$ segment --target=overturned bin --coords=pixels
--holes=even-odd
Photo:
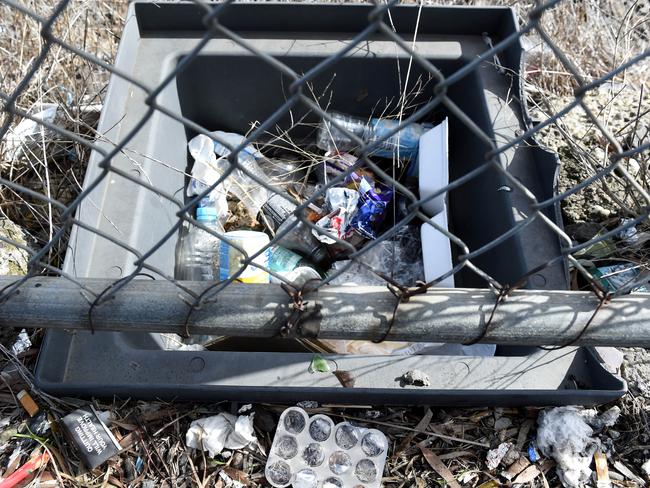
[[[426,62],[410,61],[409,54],[370,25],[373,7],[360,5],[270,4],[232,4],[216,12],[219,26],[206,35],[206,10],[192,3],[134,2],[130,7],[126,25],[98,129],[107,152],[126,137],[130,141],[111,161],[112,172],[97,185],[78,209],[77,218],[89,228],[75,227],[64,269],[78,277],[120,279],[134,273],[137,250],[161,275],[147,271],[135,279],[179,277],[178,255],[185,232],[174,227],[179,209],[167,196],[185,203],[194,160],[186,148],[200,128],[247,135],[253,123],[262,123],[285,106],[259,141],[290,134],[291,141],[313,141],[321,117],[305,103],[286,105],[298,86],[269,57],[310,80],[300,88],[330,113],[345,113],[367,119],[383,109],[377,105],[400,98],[406,78],[415,86],[409,97],[404,119],[429,103],[441,91],[428,66],[434,66],[443,76],[456,78],[444,90],[450,103],[436,104],[417,121],[431,128],[445,124],[448,132],[448,179],[452,183],[483,165],[488,148],[472,126],[476,126],[501,146],[525,132],[529,126],[519,75],[522,53],[517,40],[496,55],[480,59],[481,54],[517,31],[517,20],[509,8],[391,7],[391,28],[409,44],[417,26],[417,52]],[[214,340],[209,350],[169,350],[167,338],[159,333],[67,331],[48,331],[38,362],[36,377],[40,386],[51,393],[108,396],[114,395],[204,400],[279,401],[309,400],[366,404],[497,405],[595,404],[613,399],[625,393],[625,382],[605,369],[597,352],[590,348],[541,349],[533,346],[501,345],[490,355],[471,356],[473,349],[448,348],[435,355],[333,354],[300,340],[230,337]],[[562,290],[569,288],[565,262],[554,258],[562,253],[557,235],[539,218],[509,234],[531,211],[529,200],[495,168],[486,168],[478,177],[465,179],[447,193],[447,214],[440,223],[477,253],[471,263],[502,284],[517,284],[526,276],[525,289]],[[530,140],[501,154],[499,164],[541,200],[554,196],[558,159]],[[442,283],[460,288],[488,288],[485,278],[465,266]],[[101,154],[94,153],[85,179],[87,189],[104,170]],[[404,373],[415,371],[428,379],[417,386],[405,384]],[[350,383],[333,374],[317,374],[320,368],[344,370]],[[558,208],[544,211],[547,218],[561,226]],[[352,42],[355,46],[334,62],[325,63]],[[458,250],[453,250],[453,267],[459,264]],[[152,94],[141,88],[163,86]]]

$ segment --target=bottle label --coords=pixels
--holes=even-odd
[[[225,241],[221,241],[220,246],[220,275],[219,277],[221,281],[228,279],[241,269],[244,256],[240,251],[226,243]],[[269,254],[269,250],[267,249],[253,260],[254,264],[250,264],[237,276],[237,280],[244,283],[269,283],[269,273],[253,265],[258,264],[268,268]],[[266,245],[254,239],[243,237],[229,235],[229,232],[226,236],[247,252],[249,256],[258,252],[261,246]],[[268,244],[268,237],[266,241]]]
[[[296,209],[296,205],[281,195],[279,194],[274,194],[262,207],[262,212],[270,219],[270,223],[277,229],[292,213]]]
[[[298,264],[303,258],[298,254],[288,249],[278,246],[276,246],[271,249],[269,260],[269,269],[274,272],[281,273],[293,271],[298,265]]]

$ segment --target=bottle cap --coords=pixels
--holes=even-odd
[[[197,220],[202,221],[208,221],[217,219],[217,213],[216,208],[212,207],[198,207],[196,214]]]

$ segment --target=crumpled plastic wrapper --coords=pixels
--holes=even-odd
[[[317,221],[316,225],[331,234],[342,240],[347,237],[349,224],[351,220],[356,214],[359,197],[359,193],[355,190],[346,188],[339,188],[335,187],[327,190],[326,195],[326,201],[331,212]],[[336,244],[335,240],[324,234],[319,233],[313,229],[311,233],[321,242],[327,244]]]
[[[382,241],[362,254],[357,260],[361,262],[352,262],[349,268],[328,283],[335,286],[385,286],[387,282],[371,270],[378,271],[405,286],[414,286],[417,281],[425,281],[422,254],[420,233],[417,226],[407,226],[396,233],[391,240]],[[444,355],[493,357],[496,349],[493,344],[477,344],[466,346],[459,344],[418,342],[414,343],[390,341],[375,343],[368,341],[322,340],[332,351],[340,354],[401,355]],[[339,271],[348,265],[351,261],[338,261],[333,264],[330,274]]]
[[[253,429],[253,420],[254,414],[237,416],[227,413],[221,413],[217,415],[196,420],[192,422],[186,434],[186,443],[187,447],[208,451],[210,457],[214,457],[224,449],[241,449],[252,443],[258,442]]]
[[[18,355],[28,350],[32,345],[30,338],[25,329],[22,329],[19,334],[18,337],[12,346],[11,351],[14,355]]]
[[[376,286],[386,285],[386,281],[370,270],[375,270],[391,278],[400,284],[406,286],[414,286],[417,281],[425,281],[421,247],[420,233],[416,227],[410,226],[402,229],[390,240],[382,241],[366,251],[356,259],[364,264],[353,263],[341,276],[335,278],[330,284],[335,285],[344,285],[357,286],[361,285]],[[334,262],[332,270],[337,271],[343,268],[349,261]]]
[[[537,445],[540,450],[545,456],[553,458],[558,463],[557,472],[565,487],[576,488],[583,486],[590,478],[592,471],[590,467],[594,453],[600,448],[600,441],[592,436],[606,427],[613,426],[620,415],[619,407],[613,407],[600,415],[595,409],[582,409],[577,407],[569,406],[555,408],[542,412],[538,420]]]
[[[364,176],[359,183],[360,205],[350,225],[356,231],[368,239],[373,239],[377,238],[377,230],[383,221],[388,204],[392,200],[393,194],[393,190],[381,184],[377,184],[369,178]]]

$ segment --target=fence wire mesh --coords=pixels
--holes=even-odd
[[[649,110],[641,87],[636,116],[614,132],[607,120],[607,107],[595,109],[588,96],[603,90],[617,90],[629,69],[642,69],[650,53],[646,41],[635,54],[625,57],[603,76],[587,76],[542,24],[545,15],[564,1],[537,2],[520,21],[519,31],[499,40],[486,37],[483,53],[447,73],[418,50],[417,23],[412,38],[395,30],[390,12],[399,2],[375,2],[364,27],[337,50],[300,72],[282,57],[268,53],[246,33],[233,30],[221,20],[233,3],[192,2],[202,9],[204,31],[194,41],[194,46],[157,86],[150,86],[126,71],[61,36],[57,23],[70,7],[69,0],[62,0],[48,11],[35,11],[14,0],[3,0],[5,13],[40,25],[40,49],[23,74],[4,73],[1,94],[4,118],[0,130],[3,147],[3,169],[0,183],[5,189],[4,196],[39,203],[34,217],[43,223],[48,238],[35,243],[4,233],[0,238],[8,246],[28,255],[27,273],[12,280],[0,292],[1,301],[11,300],[31,278],[51,274],[76,283],[88,299],[90,319],[95,306],[111,307],[110,299],[135,278],[166,279],[178,287],[180,300],[188,304],[187,325],[192,323],[192,313],[208,301],[219,300],[219,292],[241,278],[246,269],[257,267],[281,282],[296,313],[283,330],[292,329],[299,320],[302,298],[323,286],[329,286],[350,269],[362,269],[384,282],[395,296],[396,307],[412,295],[424,292],[458,273],[470,273],[495,291],[495,307],[514,289],[531,286],[530,278],[548,267],[566,264],[571,271],[573,289],[580,287],[593,290],[602,304],[647,283],[648,277],[644,270],[644,233],[650,202],[646,173],[650,143],[644,119]],[[160,95],[197,61],[206,45],[214,38],[227,39],[276,71],[285,81],[285,101],[266,118],[254,124],[238,145],[211,132],[215,130],[160,103]],[[537,109],[535,121],[504,142],[482,127],[449,93],[464,79],[487,66],[502,73],[501,57],[506,49],[533,35],[540,41],[537,48],[567,75],[562,81],[573,90],[560,108]],[[121,138],[110,145],[98,144],[104,136],[93,131],[93,121],[62,123],[62,117],[28,109],[19,101],[30,85],[46,74],[57,60],[51,54],[63,51],[72,55],[84,65],[95,65],[145,95],[145,113]],[[373,141],[344,127],[323,102],[323,94],[313,92],[313,81],[322,74],[335,74],[342,62],[370,41],[387,41],[407,63],[403,93],[395,93],[398,109],[395,115],[380,107],[377,111],[397,122]],[[185,191],[173,195],[140,175],[115,166],[113,158],[129,152],[131,143],[155,115],[173,119],[185,127],[188,134],[203,135],[231,151],[221,162],[222,171],[196,194],[184,199]],[[292,120],[293,125],[277,132],[280,119],[292,115],[296,107],[303,107],[324,126],[341,132],[354,144],[357,158],[343,171],[314,188],[305,198],[245,164],[250,143],[263,154],[271,153],[301,120]],[[462,175],[452,175],[448,184],[423,198],[399,176],[405,169],[399,154],[385,161],[376,157],[377,150],[392,137],[401,137],[410,124],[428,121],[435,111],[444,113],[483,145],[484,158]],[[200,202],[232,181],[251,181],[268,196],[280,194],[296,206],[288,223],[271,236],[269,244],[251,255],[226,232],[219,232],[194,217]],[[423,209],[427,204],[471,182],[480,182],[487,173],[497,174],[504,184],[499,190],[523,196],[530,210],[497,236],[479,244],[468,244],[464,237],[436,221]],[[163,238],[146,247],[132,245],[116,227],[115,232],[101,230],[79,217],[79,207],[99,185],[113,179],[138,185],[177,207],[175,221],[167,228]],[[528,147],[545,131],[556,130],[578,141],[587,134],[564,123],[575,111],[580,113],[604,150],[598,160],[588,153],[582,157],[586,170],[570,182],[563,181],[552,195],[536,194],[511,172],[503,160],[510,151]],[[389,189],[404,202],[404,212],[398,218],[394,215],[375,237],[359,244],[323,228],[309,214],[322,206],[329,189],[342,186],[359,174],[371,174],[378,187]],[[177,275],[153,264],[151,258],[162,246],[174,243],[188,227],[202,229],[242,253],[241,266],[227,278],[213,281],[202,293],[193,292]],[[415,224],[427,224],[450,240],[455,258],[452,267],[429,281],[405,281],[387,269],[372,268],[363,257],[385,242],[395,242],[396,236]],[[321,278],[298,284],[258,260],[272,246],[281,244],[300,227],[306,227],[316,236],[327,237],[344,261]],[[74,271],[63,268],[63,253],[91,253],[92,249],[73,249],[69,234],[76,228],[94,234],[131,254],[132,267],[100,294],[87,287]],[[57,156],[45,147],[53,140],[64,140],[76,149],[73,156],[60,148],[69,164],[79,164],[93,152],[97,155],[97,177],[87,178],[78,194],[61,197],[42,181],[40,185],[27,185],[14,172],[17,160],[37,152],[44,167],[55,162]],[[560,240],[556,256],[530,267],[508,283],[482,266],[480,258],[517,236],[534,223]],[[590,236],[576,240],[555,216],[559,205],[584,192],[605,193],[616,208]],[[636,232],[636,238],[628,241],[625,260],[635,272],[623,286],[609,288],[585,252],[619,243]],[[418,94],[427,93],[426,101],[413,104],[408,94],[409,75],[415,68],[427,78],[410,79]],[[298,147],[313,168],[326,164],[324,154]],[[38,129],[28,136],[17,130],[21,121],[33,121]],[[257,80],[250,78],[250,93],[255,94]],[[454,206],[449,207],[450,222],[454,221]],[[4,52],[2,56],[19,56],[20,52]],[[312,126],[311,138],[318,129]],[[517,80],[518,73],[508,73]]]

